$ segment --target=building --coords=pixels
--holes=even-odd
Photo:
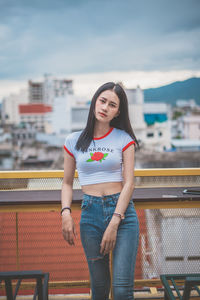
[[[176,107],[183,110],[184,111],[186,111],[194,109],[197,105],[195,100],[193,99],[186,100],[180,99],[176,101]]]
[[[89,106],[88,101],[89,100],[81,98],[82,102],[81,103],[80,98],[72,94],[66,94],[65,96],[61,97],[56,97],[54,101],[54,105],[52,114],[51,118],[52,129],[52,133],[61,134],[65,135],[70,133],[70,132],[82,130],[85,127],[87,120],[89,110]]]
[[[153,149],[156,149],[160,151],[168,149],[170,149],[171,131],[171,123],[169,119],[170,107],[165,103],[161,103],[153,102],[151,103],[144,103],[144,118],[147,125],[145,132],[145,135],[144,144],[149,147]]]
[[[44,101],[44,83],[42,82],[34,82],[30,80],[28,82],[28,89],[29,99],[29,103],[43,103]]]
[[[2,103],[0,103],[0,120],[2,123]]]
[[[172,120],[172,138],[177,139],[175,138],[183,139],[200,140],[200,111],[199,113],[193,114],[191,113],[180,117],[175,120]]]
[[[1,127],[0,129],[0,170],[11,170],[13,169],[14,161],[13,149],[12,142],[12,137],[10,133],[4,132],[4,131]]]
[[[185,139],[198,140],[200,140],[200,114],[198,115],[194,115],[186,116],[182,117],[183,131],[183,135]]]
[[[130,121],[133,128],[136,136],[137,136],[138,140],[143,142],[145,138],[145,134],[146,124],[144,118],[144,96],[143,92],[140,88],[140,87],[135,88],[137,89],[127,89],[125,90],[127,95],[129,107],[129,111]]]
[[[28,91],[26,90],[22,90],[18,93],[20,94],[12,94],[9,96],[4,98],[2,104],[2,124],[4,125],[8,125],[19,124],[20,121],[19,116],[18,108],[19,104],[27,104],[29,100],[28,95]]]
[[[45,74],[44,77],[44,96],[45,102],[51,105],[52,105],[52,102],[53,98],[59,97],[63,97],[68,94],[72,95],[74,93],[73,90],[73,82],[72,80],[64,79],[57,79],[52,77],[51,75]]]
[[[24,122],[16,126],[12,129],[12,136],[13,144],[17,144],[19,146],[22,144],[32,144],[36,139],[36,130],[34,124],[33,124],[26,122]]]
[[[144,148],[157,150],[162,151],[170,148],[171,128],[171,124],[169,118],[170,110],[169,106],[165,103],[156,102],[148,103],[144,103],[144,98],[143,91],[138,87],[135,89],[126,89],[126,93],[128,98],[130,119],[132,125],[137,138],[142,144]]]
[[[52,108],[51,106],[40,103],[41,104],[32,103],[28,103],[30,104],[20,104],[19,107],[19,111],[20,123],[34,125],[34,126],[37,131],[46,132],[48,133],[49,131],[51,116]]]
[[[200,140],[184,139],[172,139],[171,142],[172,149],[175,151],[188,152],[195,151],[199,152],[200,150]]]
[[[29,102],[32,103],[44,103],[49,105],[53,105],[54,103],[54,99],[57,97],[63,97],[67,94],[73,94],[73,82],[72,80],[62,79],[58,79],[54,78],[50,75],[46,74],[45,76],[44,74],[44,80],[40,82],[34,82],[29,80],[28,84],[29,98]]]

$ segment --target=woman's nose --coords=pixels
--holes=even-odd
[[[106,110],[107,112],[108,104],[106,103],[104,103],[103,108],[103,110]]]

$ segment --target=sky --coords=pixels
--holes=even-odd
[[[42,80],[44,73],[51,74],[55,77],[73,79],[75,91],[79,94],[89,95],[101,84],[107,81],[122,81],[129,88],[133,88],[139,85],[143,88],[160,86],[178,80],[183,80],[193,76],[200,76],[200,0],[55,0],[0,0],[0,99],[27,86],[27,80]]]

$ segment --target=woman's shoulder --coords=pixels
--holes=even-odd
[[[115,138],[122,147],[123,151],[128,147],[133,144],[135,144],[135,140],[133,138],[129,133],[122,129],[117,129],[115,130],[116,134]]]

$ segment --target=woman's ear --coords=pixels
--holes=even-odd
[[[120,115],[120,111],[118,111],[115,117],[115,118],[119,116]]]

